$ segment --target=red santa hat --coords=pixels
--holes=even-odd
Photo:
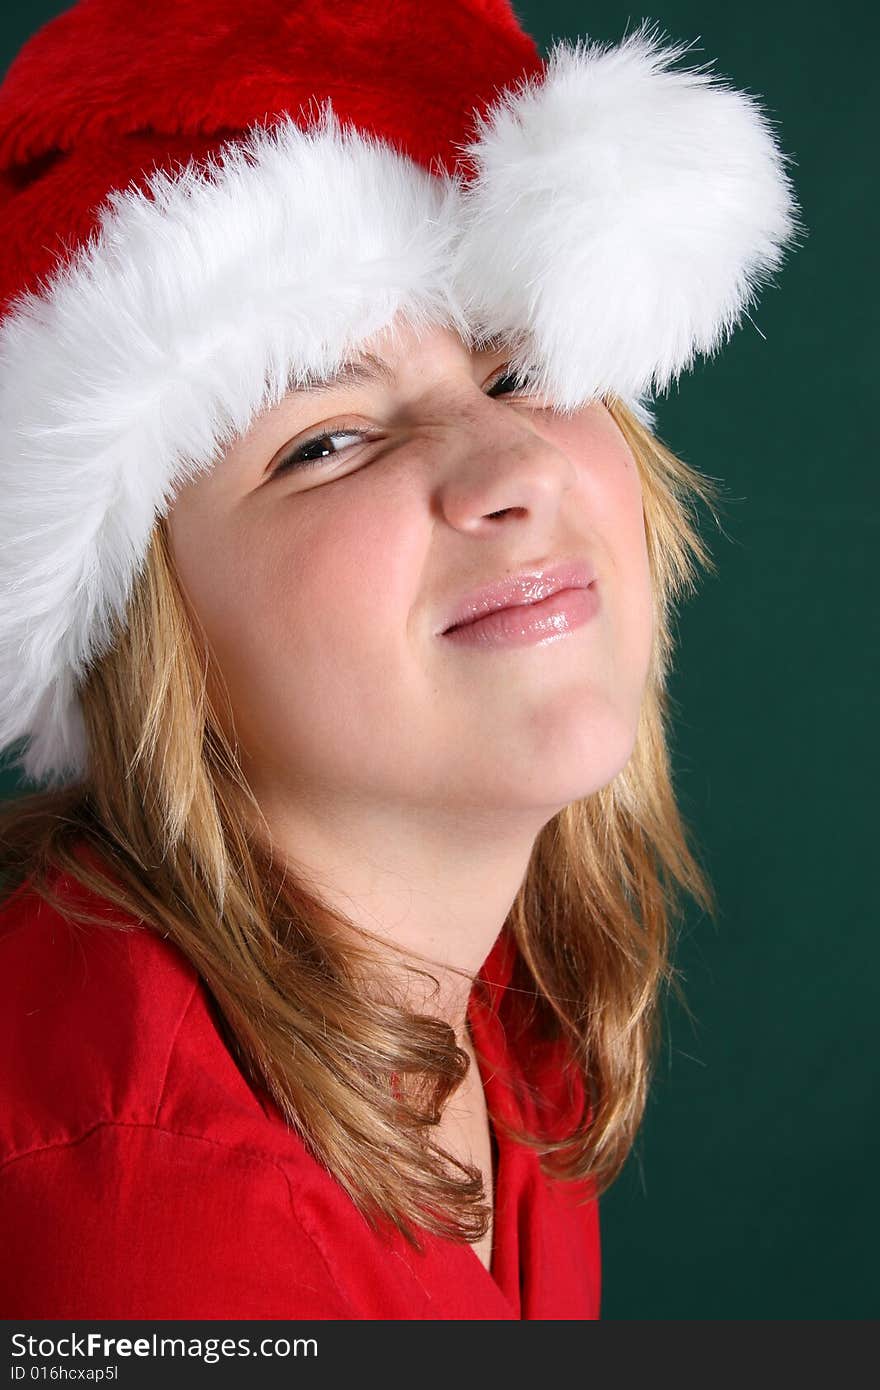
[[[110,647],[113,617],[123,617],[154,526],[182,484],[214,465],[221,449],[288,390],[356,358],[359,344],[400,315],[412,325],[447,324],[473,346],[502,337],[512,345],[511,361],[558,410],[573,410],[611,391],[651,426],[650,396],[723,344],[803,228],[774,128],[756,99],[702,68],[676,66],[691,45],[666,42],[646,22],[616,45],[557,39],[545,61],[505,0],[151,0],[82,0],[40,29],[19,52],[0,87],[0,172],[4,236],[0,298],[0,748],[27,739],[16,765],[33,782],[61,786],[87,775],[87,749],[77,690],[91,663]]]

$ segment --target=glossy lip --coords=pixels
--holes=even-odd
[[[597,586],[594,582],[588,588],[564,588],[537,602],[498,609],[474,621],[452,628],[444,636],[450,644],[479,649],[519,648],[536,645],[545,646],[575,632],[591,620],[598,612],[600,603]]]
[[[536,567],[474,590],[465,597],[437,635],[447,635],[454,630],[473,623],[494,612],[538,603],[561,590],[587,588],[596,580],[596,571],[589,562],[583,560],[565,561],[549,567]]]

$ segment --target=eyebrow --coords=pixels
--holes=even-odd
[[[372,353],[364,352],[356,359],[343,362],[339,367],[324,373],[313,371],[298,379],[292,372],[287,387],[289,392],[299,392],[310,396],[327,393],[341,386],[377,383],[391,385],[395,379],[395,374],[389,364]]]
[[[371,352],[360,353],[357,358],[344,361],[338,368],[322,373],[310,371],[298,379],[292,371],[286,386],[288,392],[300,392],[308,397],[326,394],[340,387],[380,382],[392,386],[397,376],[388,363]],[[507,335],[499,333],[481,338],[476,345],[476,351],[482,354],[495,354],[508,344]]]

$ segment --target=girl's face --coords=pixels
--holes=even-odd
[[[189,602],[202,622],[229,691],[244,768],[263,808],[291,805],[335,815],[345,806],[362,816],[400,811],[514,813],[543,823],[565,805],[607,784],[626,763],[633,747],[652,646],[652,598],[639,475],[631,450],[602,402],[557,419],[505,373],[504,351],[471,353],[453,330],[403,328],[393,337],[384,330],[367,345],[386,363],[386,378],[346,382],[330,390],[293,392],[254,423],[212,470],[178,492],[168,517],[172,554]],[[597,611],[582,625],[526,645],[463,645],[442,633],[469,593],[490,583],[573,559],[594,566]],[[283,463],[298,450],[304,461]]]

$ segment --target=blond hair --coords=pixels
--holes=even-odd
[[[265,1089],[317,1159],[333,1173],[373,1226],[386,1217],[416,1246],[420,1226],[450,1239],[474,1241],[487,1232],[490,1217],[479,1170],[465,1165],[430,1140],[431,1130],[470,1064],[448,1023],[358,988],[371,948],[355,943],[360,930],[324,901],[304,869],[279,864],[252,825],[260,811],[241,771],[224,684],[177,583],[162,517],[112,649],[92,667],[80,693],[88,735],[89,777],[82,785],[21,796],[0,809],[0,873],[6,894],[28,877],[39,895],[78,922],[97,920],[58,899],[47,881],[59,871],[168,937],[188,957],[216,1000],[227,1041],[251,1082]],[[539,833],[507,923],[517,945],[514,999],[542,1038],[562,1040],[584,1085],[584,1112],[562,1138],[505,1127],[517,1140],[538,1150],[546,1172],[559,1180],[593,1178],[597,1195],[609,1188],[626,1160],[640,1125],[659,1041],[659,1000],[664,982],[681,991],[671,960],[671,932],[685,892],[714,916],[713,891],[691,848],[675,799],[668,752],[666,683],[673,650],[672,622],[676,601],[696,587],[697,566],[715,569],[698,531],[692,505],[698,496],[716,515],[717,487],[677,457],[619,401],[606,401],[639,466],[655,610],[654,647],[633,750],[625,767],[608,785],[561,810]],[[74,844],[85,841],[113,865],[113,882],[74,855]]]

